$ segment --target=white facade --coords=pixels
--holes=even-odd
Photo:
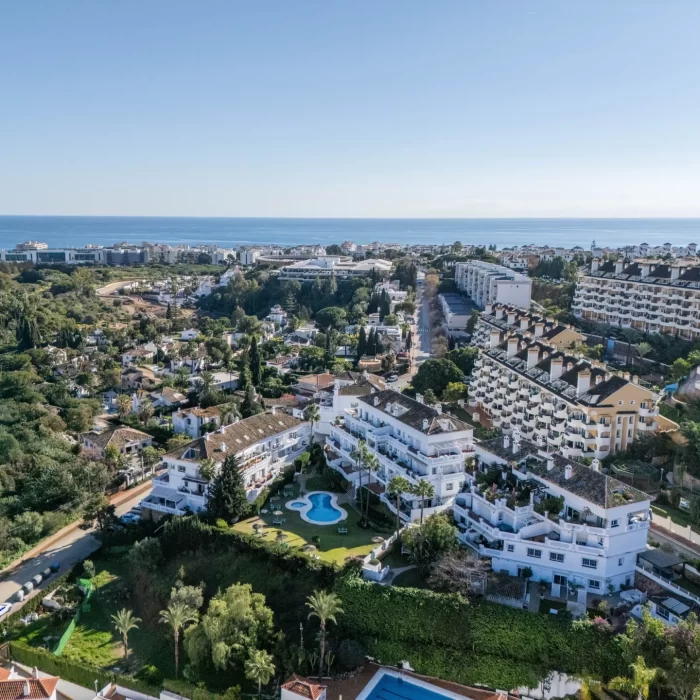
[[[357,449],[360,439],[365,439],[367,448],[378,461],[379,467],[372,475],[373,489],[392,511],[396,512],[396,499],[385,494],[387,486],[394,476],[404,476],[412,486],[424,479],[434,487],[434,497],[424,502],[424,516],[445,510],[451,506],[465,479],[465,459],[474,455],[473,431],[470,426],[429,406],[391,390],[384,390],[373,394],[357,397],[344,412],[339,424],[331,423],[329,436],[326,441],[329,451],[326,457],[329,465],[338,471],[355,486],[359,486],[360,474],[357,458],[352,453]],[[406,523],[420,519],[420,500],[411,494],[401,494],[400,516]],[[362,484],[367,485],[366,474]]]
[[[455,280],[459,289],[464,292],[481,308],[488,304],[498,303],[511,304],[525,308],[529,307],[531,299],[531,279],[525,275],[503,266],[476,260],[465,262],[455,264]]]
[[[228,454],[235,454],[248,496],[251,501],[290,463],[307,448],[310,438],[309,424],[285,414],[275,413],[258,415],[221,428],[163,456],[163,466],[167,468],[167,473],[153,479],[153,491],[140,503],[143,509],[154,513],[179,515],[205,510],[210,485],[200,475],[200,465],[204,459],[212,459],[219,470]]]
[[[238,254],[239,260],[241,264],[247,266],[254,265],[256,261],[260,255],[260,251],[256,249],[239,249]]]
[[[590,271],[579,279],[572,305],[574,315],[596,322],[634,329],[644,333],[664,333],[692,340],[700,337],[700,266],[683,266],[677,263],[669,265],[661,261],[651,261],[645,260],[629,263],[622,260],[601,263],[594,259]]]
[[[387,277],[393,267],[390,261],[375,259],[353,262],[349,259],[341,256],[327,256],[297,262],[293,264],[284,266],[280,269],[279,280],[296,280],[302,282],[313,282],[317,277],[323,278],[335,275],[338,280],[354,277],[368,275],[374,270]]]
[[[181,410],[172,415],[173,432],[177,434],[189,435],[193,440],[202,436],[202,426],[213,424],[218,427],[221,425],[221,413],[219,409],[214,407],[204,409],[198,408],[190,408]]]
[[[593,593],[607,594],[608,590],[633,585],[637,555],[645,550],[650,522],[650,501],[648,495],[598,471],[596,466],[590,467],[569,461],[558,455],[541,453],[532,443],[522,444],[516,433],[511,444],[508,436],[477,449],[481,473],[495,469],[499,484],[470,474],[465,491],[455,499],[453,510],[460,531],[459,538],[462,543],[475,549],[483,556],[491,558],[493,570],[519,577],[527,567],[532,571],[532,580],[552,583],[552,594],[559,595],[572,585]],[[563,504],[556,513],[542,511],[545,504]]]

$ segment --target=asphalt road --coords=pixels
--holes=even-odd
[[[49,546],[38,555],[25,562],[12,571],[5,574],[0,582],[0,602],[9,602],[20,587],[34,576],[50,566],[50,564],[57,561],[61,563],[61,572],[65,572],[77,562],[87,557],[99,547],[99,541],[95,536],[95,529],[84,530],[77,528]],[[118,516],[123,515],[142,500],[150,493],[150,489],[137,494],[117,507],[115,512]],[[19,609],[23,604],[13,603],[13,612]]]
[[[411,351],[411,357],[412,361],[410,371],[406,374],[401,376],[397,382],[388,386],[396,391],[401,391],[412,381],[413,377],[422,363],[431,356],[431,333],[429,317],[429,305],[427,300],[421,292],[419,292],[416,301],[418,312],[417,323],[411,327],[414,345]]]

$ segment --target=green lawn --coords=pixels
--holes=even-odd
[[[400,546],[395,546],[390,553],[381,558],[383,566],[390,566],[395,569],[407,566],[411,564],[407,555],[401,554],[400,550]]]
[[[122,558],[106,561],[96,561],[97,574],[93,580],[94,592],[90,599],[90,611],[83,613],[63,653],[64,658],[107,668],[117,665],[123,667],[123,645],[112,624],[111,616],[123,608],[132,609],[128,584],[125,579],[126,563]],[[174,663],[172,646],[165,625],[162,632],[147,628],[141,623],[138,628],[129,633],[130,663],[133,669],[145,664],[154,664],[169,677],[174,676]]]
[[[307,478],[305,485],[305,489],[307,492],[318,491],[327,491],[332,492],[338,490],[334,488],[335,482],[327,475],[322,475],[317,474]]]
[[[426,589],[428,586],[423,576],[418,568],[414,568],[404,572],[395,577],[392,581],[392,586],[411,588],[417,588]]]
[[[378,533],[370,529],[360,529],[357,525],[358,515],[345,503],[342,507],[348,512],[348,518],[335,525],[324,526],[305,522],[297,513],[288,510],[282,505],[281,509],[284,513],[285,523],[281,527],[272,525],[273,517],[271,513],[250,518],[234,525],[234,529],[250,534],[254,532],[253,525],[262,522],[265,541],[271,542],[275,540],[278,529],[287,535],[286,543],[293,548],[299,548],[308,543],[317,535],[321,538],[318,554],[322,559],[342,565],[347,556],[363,556],[369,553],[375,545],[371,541]],[[345,535],[338,535],[338,527],[345,527],[349,532]]]

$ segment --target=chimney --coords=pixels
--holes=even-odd
[[[497,320],[499,320],[503,318],[504,311],[502,307],[497,307],[495,310],[495,316]]]
[[[493,305],[491,304],[485,304],[484,307],[484,313],[490,315],[493,311]]]
[[[562,374],[563,368],[563,357],[553,357],[550,363],[550,380],[555,380],[559,378]]]
[[[638,384],[639,380],[639,379],[638,375],[633,375],[632,378],[632,383],[637,384]]]
[[[534,367],[538,362],[539,350],[538,346],[528,348],[527,359],[527,365],[528,369]]]
[[[374,396],[373,400],[373,404],[375,407],[378,406],[379,400],[377,396]]]
[[[671,270],[671,280],[675,280],[679,278],[681,270],[679,267],[672,267]]]
[[[631,379],[631,374],[628,372],[624,372],[623,374],[623,378],[627,381],[629,382]]]
[[[425,431],[428,429],[429,425],[429,420],[427,419],[423,419],[422,425],[422,429]]]
[[[25,680],[23,686],[23,696],[29,698],[31,695],[31,689],[30,685],[29,680]]]
[[[441,415],[442,413],[442,404],[438,402],[434,406],[434,408],[438,415]]]
[[[511,311],[510,310],[507,314],[507,321],[508,325],[513,325],[515,322],[515,312]]]
[[[640,275],[641,277],[645,277],[649,275],[650,271],[650,265],[647,263],[640,265]]]
[[[615,272],[619,274],[620,273],[622,272],[624,264],[622,260],[619,260],[615,262]]]
[[[584,368],[578,373],[577,384],[577,397],[587,392],[590,387],[590,383],[591,373],[588,368]]]
[[[604,376],[603,374],[596,374],[595,380],[595,384],[597,385],[601,383],[602,383]]]
[[[504,435],[503,438],[503,445],[504,449],[508,449],[508,448],[510,444],[510,438],[508,435]]]
[[[500,332],[494,328],[490,333],[490,340],[489,347],[494,348],[498,346],[500,341]]]
[[[225,442],[222,442],[220,445],[220,451],[222,452],[226,452],[227,448],[227,446]]]
[[[591,272],[594,272],[598,270],[599,266],[599,260],[598,258],[594,258],[591,263]]]
[[[593,471],[598,472],[600,471],[600,461],[598,458],[594,458],[591,463],[591,467]]]
[[[416,401],[422,404],[424,403],[423,396],[422,394],[418,393],[416,393],[415,397]]]
[[[528,328],[530,320],[529,316],[525,315],[520,319],[520,330],[525,330]]]
[[[520,448],[520,443],[519,439],[514,439],[512,446],[512,450],[513,454],[517,454]]]
[[[276,413],[277,407],[276,405],[272,405],[270,411],[271,409],[271,415],[275,415]]]
[[[518,350],[518,339],[513,337],[508,339],[507,352],[507,357],[513,357],[517,354]]]
[[[551,455],[547,455],[546,462],[547,462],[547,466],[546,467],[548,472],[553,470],[554,464],[553,456]]]
[[[568,480],[572,477],[573,473],[573,469],[571,465],[567,464],[565,468],[564,476],[566,480]]]
[[[33,667],[32,672],[32,678],[37,679],[39,679],[40,678],[39,673],[39,671],[37,667]]]
[[[540,322],[539,322],[535,324],[535,337],[540,337],[543,335],[544,329],[544,323]]]

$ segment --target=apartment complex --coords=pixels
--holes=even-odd
[[[189,512],[197,512],[205,510],[210,483],[201,475],[200,466],[206,460],[213,462],[215,470],[220,469],[227,456],[235,454],[249,499],[253,500],[280,472],[283,468],[304,450],[309,445],[310,433],[308,424],[285,413],[274,412],[256,415],[233,424],[224,426],[164,455],[163,466],[167,468],[167,473],[153,479],[153,491],[141,503],[144,518],[159,519],[162,514],[183,515]]]
[[[146,264],[150,261],[149,250],[142,248],[107,248],[95,246],[87,246],[83,248],[53,248],[43,247],[39,242],[34,242],[34,247],[27,247],[29,244],[21,244],[14,249],[0,249],[0,262],[30,262],[36,264],[88,264],[121,265]]]
[[[509,432],[517,428],[524,438],[535,441],[538,445],[562,452],[565,457],[603,458],[626,447],[640,436],[660,430],[675,430],[677,425],[659,415],[658,404],[660,397],[628,374],[609,372],[605,366],[571,354],[528,334],[514,333],[498,344],[494,334],[491,347],[476,360],[469,391],[469,406],[494,426]]]
[[[602,262],[594,258],[590,270],[579,279],[571,309],[576,316],[593,321],[625,328],[632,328],[645,333],[664,333],[690,340],[700,337],[700,267],[697,262],[684,264],[681,259],[668,263],[664,261],[644,259],[629,262],[622,260]]]
[[[487,349],[500,343],[506,337],[514,333],[519,333],[537,338],[560,349],[572,349],[576,344],[584,342],[584,336],[570,325],[561,324],[552,317],[545,317],[531,313],[526,310],[513,305],[495,304],[486,304],[472,335],[471,344],[483,349]]]
[[[520,577],[529,568],[532,580],[550,582],[552,595],[566,597],[570,588],[578,588],[581,594],[588,592],[605,594],[610,590],[633,585],[637,555],[645,551],[650,520],[650,499],[648,495],[600,472],[596,463],[589,467],[553,454],[544,454],[535,444],[522,439],[517,431],[512,434],[478,446],[478,467],[468,477],[463,491],[455,499],[453,510],[458,527],[460,541],[491,560],[493,570]]]
[[[279,280],[295,280],[301,282],[313,282],[317,277],[321,279],[334,276],[339,280],[355,277],[368,275],[375,272],[384,278],[388,277],[392,268],[392,263],[386,260],[374,259],[353,262],[351,258],[340,256],[325,256],[296,262],[292,264],[283,266],[279,271]]]
[[[495,303],[510,304],[525,308],[530,307],[531,295],[531,281],[528,276],[504,266],[477,260],[472,260],[455,264],[455,280],[459,289],[467,294],[475,304],[482,308],[486,305]]]
[[[413,486],[423,479],[434,487],[434,496],[424,501],[424,516],[447,509],[451,506],[465,479],[465,459],[474,455],[473,428],[459,420],[441,412],[441,406],[429,407],[418,394],[417,401],[392,390],[382,390],[375,393],[363,393],[338,415],[338,419],[330,424],[330,435],[326,438],[328,464],[339,472],[357,488],[360,480],[396,514],[396,498],[387,494],[387,486],[394,476],[402,476]],[[421,500],[409,492],[400,496],[400,517],[405,523],[419,520],[421,513]],[[361,476],[356,451],[361,440],[366,441],[366,447],[377,461],[378,469],[367,476],[365,468]]]

